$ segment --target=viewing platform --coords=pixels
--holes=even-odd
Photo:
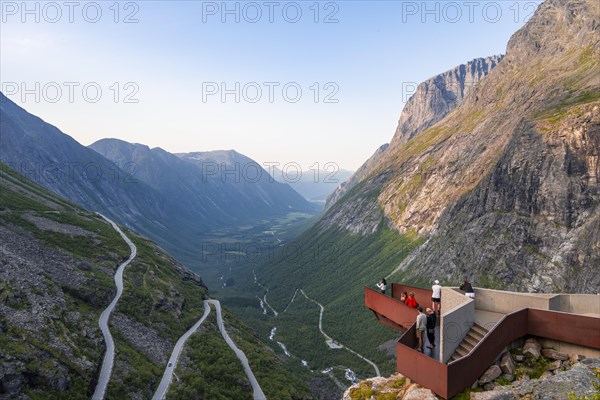
[[[390,297],[365,286],[364,293],[365,306],[372,311],[379,322],[404,333],[396,345],[396,371],[431,390],[444,399],[448,399],[472,385],[502,353],[505,348],[513,342],[527,336],[536,336],[544,347],[550,347],[562,352],[578,354],[588,357],[600,357],[600,295],[561,294],[537,294],[510,292],[489,289],[475,288],[475,299],[470,299],[456,288],[442,288],[441,312],[436,329],[436,345],[433,350],[426,349],[423,353],[417,350],[416,325],[417,310],[407,306],[399,300],[402,292],[413,292],[419,305],[424,308],[431,307],[431,290],[392,283]]]

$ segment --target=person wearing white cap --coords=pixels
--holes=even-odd
[[[434,280],[434,284],[432,287],[432,307],[433,311],[439,314],[440,313],[441,303],[441,294],[442,286],[440,285],[438,280]]]

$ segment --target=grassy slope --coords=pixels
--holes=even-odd
[[[7,330],[0,335],[0,347],[4,356],[25,363],[25,369],[16,372],[26,373],[34,379],[47,375],[57,368],[66,368],[69,385],[66,392],[52,391],[43,378],[38,378],[38,385],[25,384],[24,391],[34,399],[88,398],[95,379],[95,371],[81,367],[76,361],[87,360],[99,365],[102,355],[94,342],[94,336],[100,335],[96,322],[107,300],[112,296],[113,288],[106,270],[97,267],[80,271],[89,284],[82,287],[74,287],[55,281],[51,275],[43,276],[43,283],[36,287],[20,288],[18,294],[7,281],[0,285],[0,297],[7,306],[27,314],[32,308],[32,302],[43,302],[48,295],[60,293],[64,300],[63,306],[56,304],[52,310],[54,318],[45,320],[43,325],[31,329],[13,324],[8,316],[0,315],[0,323]],[[12,171],[4,165],[0,165],[0,177],[4,180],[0,185],[0,223],[18,233],[20,228],[30,234],[44,246],[72,254],[78,259],[93,263],[97,266],[111,267],[118,263],[128,252],[127,246],[113,229],[93,214],[85,212],[75,205],[55,196]],[[95,233],[97,237],[71,236],[60,233],[40,230],[32,223],[21,217],[26,214],[36,215],[65,224],[76,225]],[[51,343],[50,337],[63,338],[69,354]],[[67,316],[72,313],[80,313],[81,318],[76,324]],[[89,335],[82,334],[82,327],[89,329]],[[9,300],[15,296],[19,300],[13,304]]]
[[[258,280],[269,289],[268,300],[276,310],[283,311],[297,288],[303,288],[308,296],[327,307],[323,317],[323,329],[330,336],[375,362],[384,373],[393,370],[393,360],[375,347],[398,336],[396,331],[375,323],[372,313],[364,308],[363,286],[371,286],[394,269],[415,245],[419,242],[385,228],[372,235],[357,235],[331,228],[324,230],[314,226],[302,235],[288,247],[301,250],[257,269]],[[269,326],[278,326],[277,339],[284,342],[292,353],[308,361],[311,367],[322,368],[340,364],[351,368],[362,375],[373,375],[373,367],[346,351],[329,349],[317,329],[319,310],[317,305],[298,295],[286,312],[274,319],[255,312],[253,316],[260,320],[259,325],[266,336]]]
[[[67,392],[53,391],[43,384],[32,385],[24,390],[34,399],[89,398],[94,387],[97,370],[83,370],[70,358],[45,340],[49,335],[62,337],[77,358],[90,360],[98,368],[104,352],[95,341],[80,334],[81,327],[72,325],[65,314],[77,311],[95,333],[95,338],[101,338],[97,323],[98,316],[115,294],[112,272],[129,255],[129,248],[119,235],[98,216],[54,195],[17,174],[2,164],[1,176],[4,181],[0,186],[0,222],[8,227],[15,226],[29,232],[45,246],[55,248],[73,256],[74,260],[87,261],[88,268],[80,272],[87,280],[84,286],[70,287],[53,282],[52,276],[44,277],[50,291],[61,291],[66,300],[64,308],[58,307],[53,311],[57,317],[33,332],[15,326],[0,313],[0,345],[3,355],[22,360],[29,374],[36,374],[42,369],[50,370],[57,364],[68,367],[70,385]],[[156,331],[158,335],[173,344],[202,314],[204,309],[202,301],[208,296],[208,291],[170,256],[150,241],[132,232],[126,231],[138,248],[138,256],[127,268],[124,275],[125,289],[116,311]],[[224,316],[232,328],[230,334],[240,348],[245,351],[259,381],[270,398],[310,398],[306,384],[283,369],[282,364],[268,348],[261,344],[249,329],[235,320],[227,311]],[[158,365],[127,339],[113,325],[111,329],[117,346],[115,367],[108,391],[108,398],[129,398],[134,395],[150,398],[163,373],[164,365]],[[239,373],[241,366],[238,361],[219,365],[193,351],[191,360],[200,370],[216,368],[220,371],[207,380],[190,381],[184,388],[192,391],[216,393],[237,393],[247,389],[242,380],[233,386],[229,377]],[[95,233],[95,237],[75,236],[38,229],[34,224],[22,218],[24,214],[37,215],[61,223],[80,227]],[[19,292],[0,279],[0,298],[16,311],[28,312],[31,308],[31,292]],[[216,347],[215,352],[226,352],[216,358],[230,359],[235,356],[219,335],[214,334],[208,344]],[[191,341],[202,348],[207,346],[198,336]],[[206,328],[219,332],[213,322]],[[40,354],[51,361],[40,363]]]

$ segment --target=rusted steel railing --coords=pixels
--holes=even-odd
[[[407,329],[411,327],[413,323],[415,323],[418,312],[413,308],[408,307],[398,300],[388,296],[384,295],[379,292],[367,287],[364,288],[365,306],[375,312],[377,319],[384,317],[389,321],[381,320],[379,321],[398,329],[398,327],[390,325],[388,321],[398,326]]]
[[[447,398],[456,395],[466,388],[471,386],[496,359],[502,351],[508,344],[521,337],[527,335],[527,320],[528,316],[527,309],[523,309],[504,316],[466,356],[448,364]]]
[[[600,318],[587,315],[581,315],[561,312],[528,308],[528,324],[527,328],[528,334],[554,340],[596,349],[600,349]]]
[[[401,295],[404,291],[408,293],[412,292],[415,294],[415,298],[418,304],[424,308],[431,307],[431,302],[432,290],[425,289],[409,286],[403,285],[396,283],[391,283],[392,290],[391,294],[394,299],[400,299]]]

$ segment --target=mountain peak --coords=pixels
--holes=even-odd
[[[600,3],[594,0],[547,0],[540,5],[537,11],[523,28],[516,32],[509,41],[507,48],[507,54],[511,62],[535,56],[540,53],[544,53],[548,56],[554,56],[569,49],[586,47],[590,46],[597,49],[600,43],[599,27],[600,23],[598,19]]]
[[[479,81],[483,78],[502,61],[504,55],[495,55],[484,58],[477,58],[435,76],[421,83],[405,105],[402,111],[396,132],[390,144],[390,148],[395,148],[399,145],[407,142],[424,130],[438,122],[454,109],[468,96],[472,93]]]

